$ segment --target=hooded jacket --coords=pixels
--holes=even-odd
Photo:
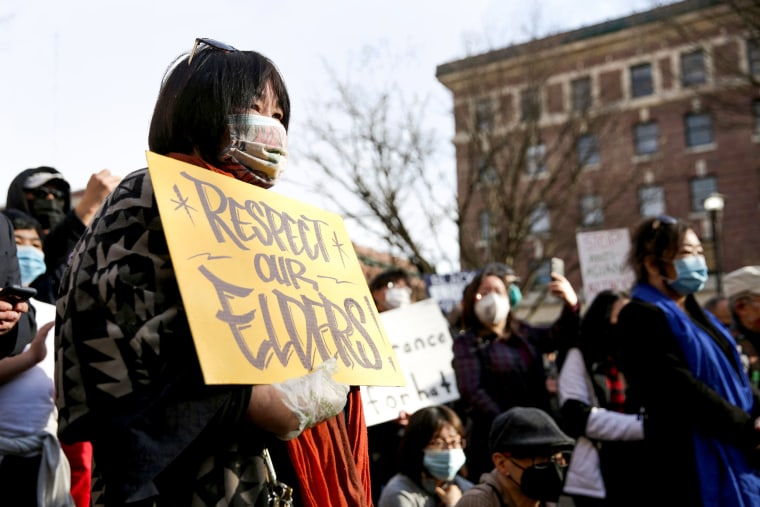
[[[20,210],[38,219],[30,207],[26,197],[25,184],[29,178],[39,174],[53,174],[61,182],[59,186],[64,194],[63,199],[64,203],[63,210],[66,215],[64,220],[49,231],[43,240],[43,247],[47,269],[46,275],[40,277],[30,285],[38,290],[37,298],[45,302],[55,304],[59,284],[64,270],[68,262],[68,256],[85,230],[85,226],[77,216],[71,206],[71,192],[69,184],[58,171],[51,167],[43,166],[27,169],[18,174],[11,183],[8,189],[6,204],[6,208]],[[31,188],[36,188],[40,183]]]

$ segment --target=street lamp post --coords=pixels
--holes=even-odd
[[[719,215],[722,211],[725,203],[724,196],[716,192],[712,192],[703,202],[704,209],[709,213],[712,237],[713,242],[714,264],[716,276],[716,291],[718,295],[723,296],[722,277],[722,258],[721,239],[719,219]]]

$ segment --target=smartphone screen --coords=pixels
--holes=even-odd
[[[20,302],[25,301],[36,295],[37,291],[33,288],[13,285],[5,287],[0,291],[0,299],[8,302],[14,305]]]
[[[565,275],[564,262],[561,258],[555,257],[551,257],[551,272],[559,274],[563,276]]]

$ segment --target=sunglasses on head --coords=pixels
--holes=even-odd
[[[667,215],[658,215],[652,222],[651,226],[653,230],[657,230],[663,225],[675,225],[678,223],[678,219],[674,217]]]
[[[238,50],[236,48],[228,44],[209,38],[196,38],[194,45],[192,49],[188,58],[188,65],[190,64],[196,52],[201,45],[205,45],[217,50],[228,52],[235,52]]]

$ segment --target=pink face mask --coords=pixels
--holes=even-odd
[[[228,116],[228,123],[230,134],[230,144],[222,153],[220,158],[225,162],[234,162],[247,168],[261,186],[268,188],[272,186],[284,171],[287,159],[287,134],[281,122],[271,117],[253,114],[241,114]]]

